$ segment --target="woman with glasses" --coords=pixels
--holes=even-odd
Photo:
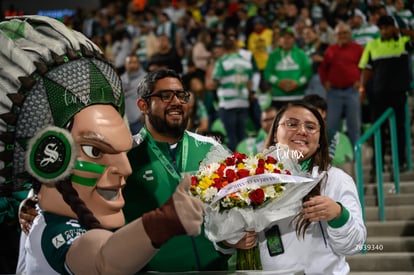
[[[322,117],[316,109],[302,102],[293,102],[282,107],[276,116],[264,146],[267,148],[277,143],[288,145],[291,150],[298,150],[299,162],[303,169],[310,172],[316,167],[320,172],[327,171],[325,176],[303,200],[303,208],[298,210],[298,215],[276,221],[267,229],[257,234],[263,270],[284,270],[292,272],[303,272],[307,274],[348,274],[351,270],[344,256],[358,253],[362,248],[366,238],[366,230],[361,212],[361,208],[355,184],[352,178],[340,169],[331,166],[328,154],[328,147],[325,124]]]
[[[326,175],[321,181],[303,200],[303,208],[297,216],[284,219],[276,222],[273,226],[279,227],[281,245],[284,249],[281,254],[274,253],[268,245],[272,239],[277,237],[265,232],[259,233],[262,265],[265,270],[302,270],[307,274],[348,274],[350,270],[344,256],[355,254],[359,252],[366,238],[366,230],[362,216],[361,208],[355,184],[352,178],[340,169],[331,166],[329,157],[326,130],[324,121],[317,109],[301,102],[295,102],[282,107],[274,121],[265,144],[266,148],[274,144],[279,143],[288,145],[291,150],[296,150],[301,152],[299,162],[303,169],[310,172],[317,166],[320,172],[327,171]]]

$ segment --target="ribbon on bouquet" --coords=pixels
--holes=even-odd
[[[314,179],[300,176],[289,175],[287,174],[268,173],[264,174],[255,175],[243,178],[231,183],[224,187],[216,194],[214,198],[210,204],[210,206],[214,205],[216,202],[230,194],[238,191],[250,185],[254,186],[256,188],[263,186],[271,185],[281,183],[279,184],[292,183],[305,183],[314,181]]]

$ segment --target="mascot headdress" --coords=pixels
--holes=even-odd
[[[81,33],[69,29],[62,23],[54,19],[41,16],[25,16],[23,17],[8,18],[0,23],[0,38],[3,45],[0,50],[0,196],[8,196],[12,192],[21,190],[26,183],[38,182],[52,186],[69,176],[75,164],[76,152],[69,130],[73,116],[82,109],[94,104],[112,104],[123,117],[124,113],[124,99],[120,79],[113,68],[105,59],[100,49]],[[54,150],[48,150],[53,143]]]

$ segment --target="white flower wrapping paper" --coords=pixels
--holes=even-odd
[[[310,192],[323,177],[325,173],[318,173],[318,167],[314,167],[312,174],[302,171],[297,159],[293,158],[288,149],[282,145],[277,145],[262,153],[266,155],[272,155],[282,162],[285,168],[291,172],[291,175],[274,173],[257,175],[248,177],[229,184],[226,188],[234,191],[240,188],[244,188],[250,184],[259,185],[264,185],[278,183],[283,183],[285,191],[277,198],[272,200],[257,208],[251,206],[242,208],[235,207],[228,210],[220,211],[218,204],[213,202],[219,200],[225,191],[217,193],[216,197],[211,204],[205,204],[205,219],[204,223],[206,236],[213,242],[219,242],[225,240],[230,243],[236,244],[245,234],[245,231],[254,231],[259,232],[267,228],[275,221],[288,217],[297,215],[301,211],[302,205],[302,198]],[[207,157],[205,166],[212,162]],[[214,161],[219,160],[215,154]]]

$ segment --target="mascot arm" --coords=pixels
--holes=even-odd
[[[188,190],[190,183],[190,178],[188,174],[178,186],[172,197],[161,207],[143,215],[144,216],[130,223],[113,233],[107,230],[95,229],[87,231],[83,236],[79,238],[73,243],[66,256],[66,262],[73,273],[78,274],[131,274],[136,272],[143,268],[146,264],[155,254],[162,245],[174,236],[185,234],[192,235],[196,235],[200,234],[203,217],[203,206],[201,201],[188,194]]]
[[[66,262],[70,269],[75,274],[132,274],[140,270],[154,256],[157,251],[153,246],[151,240],[145,232],[142,219],[138,219],[123,227],[114,233],[107,230],[99,229],[94,229],[87,232],[73,243],[66,256]]]

